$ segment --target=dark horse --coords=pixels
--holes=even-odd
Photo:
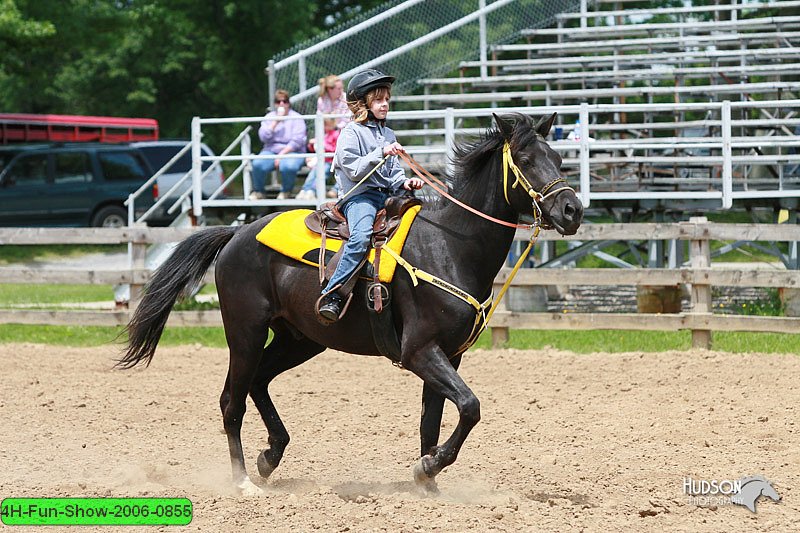
[[[237,227],[213,227],[194,234],[178,245],[170,258],[155,272],[128,326],[129,342],[119,365],[126,368],[151,361],[174,301],[192,292],[216,257],[216,283],[230,358],[228,372],[220,403],[229,446],[234,482],[244,493],[260,492],[246,474],[240,432],[248,393],[267,427],[269,447],[258,455],[258,471],[266,479],[278,465],[290,440],[267,388],[276,376],[311,359],[328,347],[353,354],[380,355],[370,330],[364,281],[356,285],[353,303],[344,319],[326,327],[316,319],[314,307],[320,288],[317,269],[292,260],[257,242],[256,235],[275,215],[270,215],[248,225]],[[457,372],[463,347],[475,324],[476,309],[432,284],[421,282],[415,288],[408,273],[399,266],[391,284],[391,309],[401,348],[400,365],[424,380],[420,428],[421,457],[414,469],[416,481],[426,489],[435,490],[435,475],[454,462],[468,434],[480,419],[479,401]],[[517,114],[494,118],[497,125],[476,142],[456,149],[452,196],[494,218],[513,223],[540,210],[543,223],[563,234],[575,234],[582,220],[583,206],[561,177],[559,156],[545,141],[556,114],[534,123],[529,117]],[[516,230],[482,218],[442,198],[424,205],[412,226],[402,255],[409,263],[448,282],[482,302],[490,296],[494,278],[505,261]],[[439,445],[440,428],[445,398],[456,405],[460,419],[450,438]],[[535,192],[525,190],[527,185],[504,180],[502,151],[507,141],[514,161]],[[537,202],[531,200],[544,190],[551,191]],[[275,335],[266,347],[269,328]]]

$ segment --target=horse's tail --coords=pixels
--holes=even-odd
[[[132,318],[122,334],[128,333],[127,348],[122,358],[115,365],[122,368],[131,368],[144,361],[149,366],[172,308],[176,301],[190,296],[199,285],[206,272],[220,251],[233,237],[239,227],[223,226],[206,229],[194,234],[180,243],[169,257],[155,272],[152,279],[144,286],[144,296],[136,309]]]

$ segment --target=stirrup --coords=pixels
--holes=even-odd
[[[321,306],[319,312],[320,317],[326,321],[331,323],[336,321],[339,319],[339,315],[341,311],[341,298],[330,298],[328,302]]]
[[[380,282],[375,282],[368,285],[367,290],[367,306],[371,311],[375,311],[375,305],[374,290],[377,286],[380,291],[380,296],[384,306],[390,301],[390,295],[389,290],[387,286]]]
[[[339,314],[336,319],[332,320],[323,316],[320,311],[322,300],[330,294],[330,291],[320,296],[315,303],[315,313],[318,321],[324,325],[330,325],[338,321],[346,314],[353,296],[351,292],[346,298],[340,298]]]

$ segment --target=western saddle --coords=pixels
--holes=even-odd
[[[373,282],[369,287],[368,296],[376,313],[382,313],[384,298],[388,296],[388,290],[380,283],[379,276],[380,257],[383,245],[393,236],[400,224],[403,215],[409,208],[422,204],[421,200],[411,196],[393,196],[386,199],[385,207],[377,212],[370,244],[375,251],[373,270]],[[329,202],[321,205],[320,209],[309,214],[305,219],[306,228],[322,237],[319,255],[319,277],[321,285],[332,276],[344,250],[343,245],[325,266],[326,239],[330,238],[346,241],[351,234],[345,216],[340,212],[336,202]],[[348,299],[358,278],[358,273],[366,260],[366,254],[364,260],[349,279],[344,282],[338,291],[341,296]]]

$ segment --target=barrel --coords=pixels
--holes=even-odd
[[[680,285],[668,286],[651,286],[643,285],[637,287],[637,309],[639,313],[680,313],[682,309],[682,293]]]

